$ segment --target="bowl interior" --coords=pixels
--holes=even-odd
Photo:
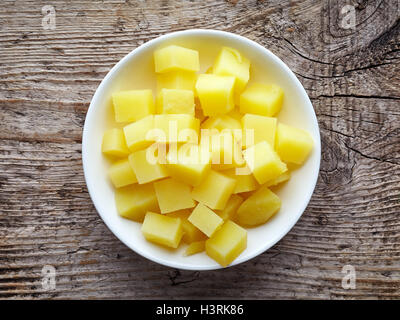
[[[201,72],[205,72],[212,64],[221,46],[229,46],[237,49],[251,61],[251,82],[258,81],[277,84],[282,87],[285,93],[284,105],[278,117],[280,121],[308,130],[314,138],[315,146],[307,162],[300,168],[293,172],[291,180],[275,191],[282,200],[281,210],[267,223],[259,227],[248,229],[248,248],[234,261],[233,265],[243,262],[265,251],[282,238],[292,227],[300,217],[307,205],[314,189],[318,174],[320,159],[320,139],[318,125],[313,108],[306,93],[298,80],[285,64],[270,52],[259,45],[245,38],[225,32],[206,30],[191,30],[166,35],[146,43],[126,56],[107,75],[97,90],[89,108],[84,128],[82,153],[85,176],[89,192],[97,210],[106,224],[121,241],[138,253],[156,262],[176,268],[197,270],[216,269],[221,267],[204,253],[186,257],[182,256],[185,245],[176,251],[161,248],[146,241],[140,231],[141,224],[119,217],[114,202],[114,190],[107,176],[108,161],[102,156],[101,149],[102,136],[105,130],[119,125],[114,122],[111,101],[111,94],[119,90],[152,88],[155,92],[156,85],[152,51],[168,44],[175,44],[198,50],[200,54]]]

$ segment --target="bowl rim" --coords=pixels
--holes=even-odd
[[[97,88],[92,98],[86,114],[82,136],[82,162],[85,180],[88,190],[89,195],[97,212],[107,227],[119,240],[136,253],[149,260],[168,267],[184,270],[194,270],[199,271],[223,269],[246,262],[265,252],[286,236],[302,216],[310,201],[315,189],[316,184],[318,179],[321,159],[321,145],[320,130],[314,108],[308,95],[303,86],[291,69],[277,56],[269,50],[256,42],[243,36],[226,31],[210,29],[188,29],[186,30],[171,32],[152,39],[140,45],[127,54],[112,67],[103,79]],[[307,106],[310,110],[310,114],[317,128],[316,133],[315,150],[317,158],[318,167],[314,172],[311,182],[311,187],[309,192],[304,199],[302,206],[297,210],[298,214],[291,222],[286,225],[275,239],[267,245],[261,246],[250,255],[240,259],[240,256],[227,267],[223,267],[218,264],[216,266],[208,265],[199,266],[183,265],[170,260],[160,259],[139,248],[132,246],[120,237],[117,228],[108,222],[105,214],[101,209],[96,200],[95,195],[95,186],[88,176],[88,171],[87,148],[89,132],[93,122],[89,120],[93,117],[95,110],[95,106],[104,87],[133,56],[150,46],[156,43],[164,41],[177,36],[186,34],[197,35],[207,35],[222,36],[231,38],[241,42],[262,52],[270,58],[282,68],[291,79],[305,98]]]

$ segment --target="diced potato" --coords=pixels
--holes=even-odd
[[[191,223],[206,235],[210,237],[221,227],[224,221],[221,217],[220,217],[213,211],[204,205],[199,203],[192,212],[188,219]]]
[[[205,241],[197,241],[189,244],[185,251],[184,256],[188,256],[192,255],[205,251]]]
[[[106,131],[103,136],[102,145],[102,150],[103,154],[115,157],[125,157],[130,153],[126,144],[124,134],[122,130],[117,128],[115,128]]]
[[[115,192],[115,200],[118,213],[123,217],[129,219],[139,222],[142,222],[145,214],[148,211],[159,211],[159,208],[155,192],[152,184],[147,184],[143,185],[133,184],[133,185],[117,189]]]
[[[311,136],[307,131],[287,125],[280,123],[278,125],[276,139],[276,150],[279,155],[283,161],[298,164],[302,164],[306,159],[310,153],[312,149],[313,145],[313,140]]]
[[[258,185],[258,184],[254,177],[251,173],[249,174],[237,174],[236,169],[237,168],[235,168],[224,171],[224,174],[236,180],[236,186],[234,190],[233,194],[252,191],[257,189]]]
[[[199,185],[193,188],[192,193],[193,199],[211,208],[220,210],[224,209],[229,198],[232,194],[234,190],[236,183],[235,179],[230,178],[216,171],[212,170],[209,173]]]
[[[204,115],[209,116],[217,115],[222,114],[226,114],[234,108],[233,90],[234,88],[235,78],[227,76],[219,76],[211,74],[200,74],[195,86],[203,111]]]
[[[245,91],[241,94],[240,99],[240,113],[248,113],[257,114],[270,117],[276,115],[280,110],[282,106],[283,102],[284,95],[283,91],[279,86],[272,84],[267,84],[255,83],[248,86]]]
[[[194,97],[193,91],[189,90],[175,89],[162,89],[160,93],[160,102],[162,106],[162,113],[167,114],[188,114],[194,116],[195,112],[195,108]]]
[[[152,212],[147,212],[145,216],[143,224],[141,230],[146,240],[168,247],[174,248],[178,247],[183,235],[182,221],[178,218],[175,218]]]
[[[195,85],[197,78],[196,72],[179,70],[180,71],[173,71],[165,73],[157,74],[157,93],[159,93],[163,88],[170,89],[192,90],[193,92],[195,89]]]
[[[151,153],[149,149],[140,150],[133,153],[129,155],[128,159],[130,164],[136,175],[139,184],[143,184],[163,178],[168,177],[168,173],[163,165],[157,162],[153,164],[152,161],[154,160],[149,161],[149,155],[147,152]]]
[[[108,172],[110,179],[115,187],[118,188],[126,186],[135,183],[137,183],[137,179],[135,174],[130,165],[128,159],[124,159],[116,162],[111,165],[108,171]]]
[[[222,266],[225,267],[231,263],[246,249],[247,245],[247,231],[238,225],[233,222],[228,220],[224,224],[210,239],[206,240],[205,247],[207,255],[216,261]]]
[[[170,150],[167,156],[167,163],[166,167],[170,176],[176,179],[192,186],[196,186],[199,185],[210,170],[211,166],[211,157],[209,152],[196,145],[184,145],[176,150]]]
[[[281,201],[278,196],[271,191],[266,187],[262,187],[245,200],[237,210],[236,219],[241,225],[246,226],[254,226],[262,224],[266,222],[275,214],[279,211],[281,205]]]
[[[211,117],[202,123],[201,128],[204,129],[213,129],[213,128],[218,130],[221,131],[225,129],[234,129],[241,130],[242,128],[240,121],[228,115],[218,115],[220,116]]]
[[[249,80],[250,72],[249,74],[250,65],[250,61],[239,53],[236,49],[231,48],[227,47],[223,47],[218,56],[213,66],[213,73],[217,75],[226,76],[233,76],[236,78],[235,85],[235,95],[239,96],[239,95],[244,89],[246,85]]]
[[[243,147],[248,147],[252,145],[252,144],[256,144],[262,141],[267,141],[274,149],[275,140],[275,136],[277,123],[277,119],[272,117],[268,117],[252,114],[245,114],[241,120],[243,131],[243,139],[242,141]],[[246,141],[247,139],[247,130],[252,130],[253,136],[253,143],[251,143],[251,137],[248,137],[250,141]]]
[[[158,201],[161,213],[165,213],[172,212],[183,209],[192,208],[196,205],[195,201],[191,198],[191,187],[188,185],[171,178],[169,178],[154,183],[154,186]]]
[[[164,48],[154,51],[155,73],[163,73],[171,71],[175,71],[180,70],[197,72],[200,68],[198,51],[174,45],[171,45]]]
[[[244,163],[242,152],[241,143],[235,137],[232,131],[227,130],[223,130],[222,132],[214,134],[209,135],[202,131],[201,143],[200,143],[203,148],[207,149],[211,152],[212,160],[211,158],[212,167],[217,170],[224,170],[229,168],[242,166]]]
[[[191,223],[188,219],[191,213],[191,211],[187,209],[169,213],[167,213],[167,215],[173,217],[182,219],[181,220],[184,233],[182,240],[184,242],[189,244],[197,241],[201,241],[207,239],[207,236]]]
[[[155,141],[146,137],[149,131],[153,129],[154,125],[154,116],[150,115],[130,124],[126,125],[123,130],[124,132],[126,142],[128,147],[131,152],[136,151],[147,147]]]
[[[128,91],[123,91],[112,94],[114,109],[115,117],[115,121],[119,123],[124,122],[131,122],[136,121],[149,115],[155,113],[155,106],[153,97],[152,90],[132,90]]]
[[[154,116],[154,127],[160,135],[157,134],[156,141],[163,142],[173,143],[174,142],[185,142],[198,143],[198,136],[199,128],[200,124],[198,119],[191,115],[187,114],[161,114]]]
[[[244,199],[238,195],[237,194],[233,194],[229,199],[224,209],[222,210],[216,210],[216,213],[224,220],[234,220],[236,215],[237,210],[243,201]]]
[[[291,176],[289,169],[288,171],[286,171],[282,174],[280,175],[276,178],[272,180],[268,181],[264,184],[264,186],[271,187],[275,186],[279,184],[289,180]]]
[[[246,163],[249,168],[253,174],[258,183],[262,184],[268,181],[276,178],[287,170],[286,163],[282,162],[277,154],[272,148],[268,142],[262,141],[250,147],[243,152]]]

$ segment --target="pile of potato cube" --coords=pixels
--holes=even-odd
[[[148,241],[170,248],[177,248],[182,243],[188,244],[185,254],[190,255],[204,251],[222,266],[227,266],[243,252],[247,245],[247,228],[263,224],[279,211],[282,202],[270,188],[290,179],[288,164],[301,165],[307,158],[313,146],[313,140],[308,132],[279,122],[276,117],[283,105],[284,93],[276,84],[250,83],[250,61],[235,49],[227,47],[221,49],[213,65],[203,74],[199,74],[200,64],[198,51],[174,45],[170,45],[154,51],[154,62],[157,84],[155,100],[151,89],[116,92],[112,96],[115,120],[121,126],[106,131],[103,138],[102,151],[111,161],[108,174],[115,189],[115,199],[117,211],[122,217],[142,223],[142,233]],[[149,160],[149,154],[153,154],[157,161]]]

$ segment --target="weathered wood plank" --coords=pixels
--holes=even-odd
[[[354,30],[340,29],[342,1],[198,1],[55,1],[56,29],[47,31],[42,28],[42,3],[31,1],[1,1],[0,7],[0,298],[56,298],[256,298],[389,298],[400,298],[400,52],[399,4],[395,1],[364,1],[355,8],[358,24]],[[81,134],[86,112],[95,89],[111,67],[135,47],[161,34],[189,28],[212,28],[236,32],[260,43],[282,58],[297,75],[309,94],[317,114],[321,130],[323,149],[320,177],[313,198],[301,219],[287,236],[269,251],[247,263],[226,270],[206,272],[179,271],[157,265],[137,255],[120,243],[105,226],[94,209],[85,186],[81,161]],[[41,270],[44,265],[53,265],[57,272],[56,290],[43,291]],[[357,273],[356,289],[342,289],[343,265],[353,265]]]

